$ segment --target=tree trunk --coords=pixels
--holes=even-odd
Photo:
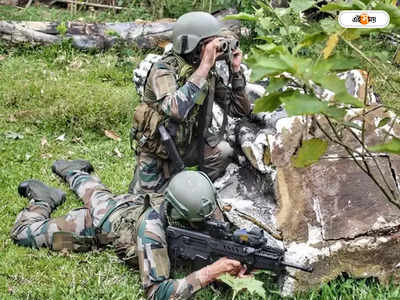
[[[135,45],[139,48],[149,49],[164,45],[170,40],[172,34],[172,30],[175,20],[171,19],[164,19],[153,22],[140,21],[125,23],[95,23],[89,24],[78,22],[70,22],[64,23],[56,22],[28,22],[0,21],[0,39],[14,44],[27,43],[45,45],[59,42],[63,39],[71,39],[74,46],[83,49],[105,49],[109,48],[118,41],[123,41],[131,45]],[[225,27],[237,33],[240,29],[239,22],[223,21]],[[229,14],[237,13],[231,9],[216,17],[221,18]]]

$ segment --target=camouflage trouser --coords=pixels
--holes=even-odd
[[[165,189],[168,179],[166,175],[168,167],[165,160],[163,160],[153,154],[145,152],[141,152],[138,156],[136,162],[137,162],[133,178],[129,187],[129,193],[135,194],[153,192],[161,193]],[[223,175],[227,166],[232,160],[233,150],[229,144],[225,141],[222,141],[214,147],[205,144],[203,166],[200,170],[206,173],[210,177],[212,181]],[[186,166],[192,166],[198,164],[198,159],[193,159],[194,155],[189,154],[183,158]],[[198,150],[194,148],[188,152],[195,152]]]
[[[98,178],[87,173],[79,171],[75,171],[66,178],[71,188],[84,203],[84,207],[72,210],[67,215],[51,219],[49,218],[52,211],[48,203],[38,200],[32,199],[27,208],[23,209],[18,215],[10,236],[17,244],[34,248],[45,247],[52,248],[53,236],[55,232],[71,232],[80,236],[94,236],[96,229],[101,229],[102,232],[110,232],[112,225],[108,222],[108,218],[109,213],[122,203],[134,196],[129,194],[114,196],[101,182]]]

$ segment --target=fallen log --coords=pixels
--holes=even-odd
[[[172,30],[175,20],[173,19],[162,19],[157,21],[146,21],[138,20],[134,22],[120,23],[93,23],[71,22],[62,23],[60,22],[28,22],[0,21],[0,40],[6,41],[13,44],[28,43],[36,45],[46,45],[56,43],[66,39],[70,39],[73,45],[81,49],[107,49],[119,41],[125,42],[129,45],[134,45],[142,49],[150,49],[159,46],[161,47],[171,40]],[[237,33],[240,31],[240,22],[222,21],[222,18],[227,15],[237,13],[232,9],[217,13],[216,17],[220,19],[226,28]]]
[[[79,5],[84,6],[90,6],[102,8],[106,8],[120,10],[129,9],[125,7],[124,7],[109,5],[95,3],[78,1],[68,0],[53,0],[49,5],[49,7],[57,3],[67,3]],[[31,1],[33,0],[28,0]]]

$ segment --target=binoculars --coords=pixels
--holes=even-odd
[[[218,51],[223,52],[223,53],[218,56],[217,59],[219,61],[224,60],[228,62],[230,62],[232,59],[233,56],[231,52],[239,48],[239,41],[235,39],[225,39],[221,41],[218,47]]]
[[[219,51],[226,53],[230,52],[239,48],[239,41],[235,39],[225,39],[221,41],[219,45],[218,50]]]

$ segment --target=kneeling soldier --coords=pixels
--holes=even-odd
[[[186,299],[224,273],[241,276],[247,270],[238,261],[226,258],[222,258],[213,263],[194,272],[182,279],[170,279],[170,260],[166,235],[166,226],[180,222],[195,228],[207,217],[221,218],[222,216],[216,205],[216,192],[210,180],[204,173],[192,171],[182,171],[171,180],[164,195],[157,194],[135,195],[130,194],[114,195],[105,187],[97,177],[90,175],[94,168],[89,162],[81,160],[69,161],[60,160],[53,163],[52,170],[63,179],[84,203],[84,207],[72,210],[67,215],[51,219],[50,214],[54,209],[65,201],[65,193],[58,189],[50,187],[37,180],[28,180],[21,183],[18,188],[19,195],[30,199],[29,206],[20,212],[11,233],[12,238],[17,244],[34,248],[45,247],[55,250],[69,249],[75,251],[85,251],[110,244],[114,246],[117,255],[132,267],[139,267],[143,287],[146,291],[148,299]]]

